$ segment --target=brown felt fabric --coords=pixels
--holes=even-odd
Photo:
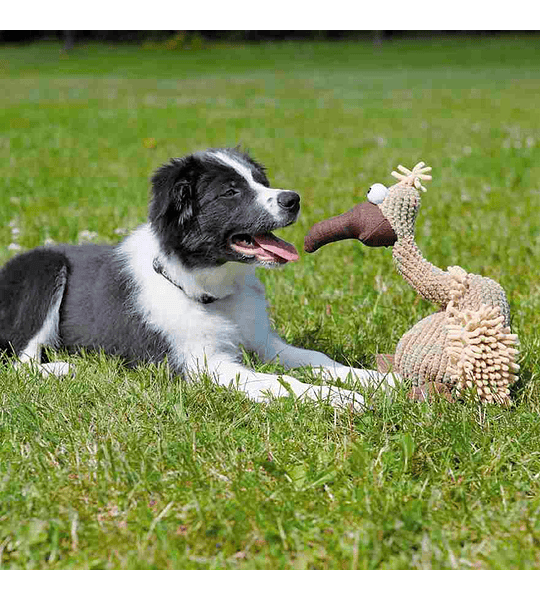
[[[345,213],[315,224],[306,235],[304,242],[304,248],[306,252],[313,252],[325,244],[346,239],[357,239],[368,246],[391,246],[396,242],[397,238],[390,224],[383,214],[378,206],[369,202],[364,202],[357,205]]]

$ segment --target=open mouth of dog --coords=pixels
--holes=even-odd
[[[283,264],[293,261],[297,261],[299,257],[297,250],[293,245],[279,238],[271,232],[262,234],[254,235],[244,233],[232,235],[229,242],[231,248],[236,252],[244,256],[253,258],[262,263],[268,263]]]

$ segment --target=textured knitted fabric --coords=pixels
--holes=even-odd
[[[468,273],[460,267],[450,267],[445,271],[433,265],[423,258],[414,240],[414,227],[420,204],[421,179],[432,179],[424,173],[429,170],[421,162],[411,171],[397,167],[406,176],[393,173],[401,181],[390,188],[380,207],[398,237],[393,249],[393,256],[396,269],[413,288],[427,300],[439,305],[441,311],[424,318],[410,329],[399,341],[394,358],[394,369],[401,375],[411,380],[415,387],[431,382],[446,384],[458,390],[471,388],[476,390],[478,398],[484,402],[510,404],[510,386],[517,378],[518,336],[510,332],[510,311],[505,292],[497,282],[482,276]]]

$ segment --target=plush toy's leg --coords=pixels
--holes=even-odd
[[[423,401],[430,401],[435,393],[444,396],[450,403],[454,403],[455,399],[452,394],[449,386],[443,383],[429,382],[419,386],[412,386],[409,396],[411,399]]]
[[[376,357],[376,362],[378,371],[382,373],[387,373],[394,370],[394,354],[377,354]]]
[[[409,394],[409,398],[422,401],[430,400],[434,393],[435,393],[445,396],[449,402],[456,402],[451,392],[451,388],[446,384],[434,382],[428,382],[420,386],[412,386]],[[390,354],[378,354],[376,357],[377,370],[382,373],[387,373],[394,370],[394,355]]]

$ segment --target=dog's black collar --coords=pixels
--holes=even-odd
[[[164,277],[168,281],[187,295],[184,289],[170,277],[161,263],[156,256],[153,261],[153,268],[156,273]],[[202,296],[191,298],[202,304],[210,304],[219,299],[209,294],[200,295]]]

